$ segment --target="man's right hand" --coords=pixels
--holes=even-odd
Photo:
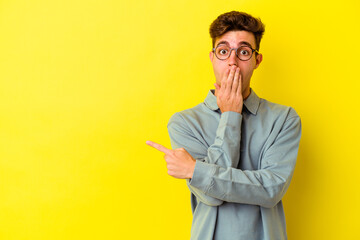
[[[216,82],[214,85],[216,89],[217,103],[222,113],[228,111],[237,112],[241,114],[243,105],[242,86],[242,81],[240,72],[240,68],[233,65],[227,72],[224,76],[221,81],[221,87]]]

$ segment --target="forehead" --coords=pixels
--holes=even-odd
[[[224,42],[228,44],[232,47],[236,47],[243,44],[240,43],[245,42],[251,45],[252,49],[256,47],[255,41],[255,37],[253,33],[246,31],[240,31],[236,30],[238,31],[229,31],[217,38],[216,37],[215,44],[215,48],[220,42],[224,43]]]

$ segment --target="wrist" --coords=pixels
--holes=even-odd
[[[192,179],[195,167],[196,163],[196,160],[194,160],[191,165],[190,170],[188,176],[189,179]]]

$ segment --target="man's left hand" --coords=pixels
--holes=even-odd
[[[195,166],[196,160],[183,148],[174,149],[172,150],[165,147],[157,143],[151,141],[147,141],[146,144],[164,153],[164,157],[167,164],[168,174],[176,178],[183,179],[188,179],[192,178]]]

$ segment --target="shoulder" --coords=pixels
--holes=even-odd
[[[281,119],[286,120],[294,118],[296,118],[300,119],[300,118],[298,114],[293,107],[280,104],[272,102],[262,98],[260,98],[259,108],[258,113],[259,111],[259,114],[267,115],[269,117],[276,119]]]
[[[173,114],[170,118],[168,124],[168,126],[173,124],[180,125],[186,125],[191,123],[195,121],[198,121],[203,118],[208,114],[208,110],[203,102],[191,108],[180,111]]]
[[[286,137],[286,139],[294,139],[299,141],[301,134],[301,121],[300,117],[293,107],[288,106],[268,101],[264,99],[260,99],[260,103],[258,113],[260,122],[263,127],[269,131],[268,146],[272,145],[276,139],[280,139],[280,137]]]

